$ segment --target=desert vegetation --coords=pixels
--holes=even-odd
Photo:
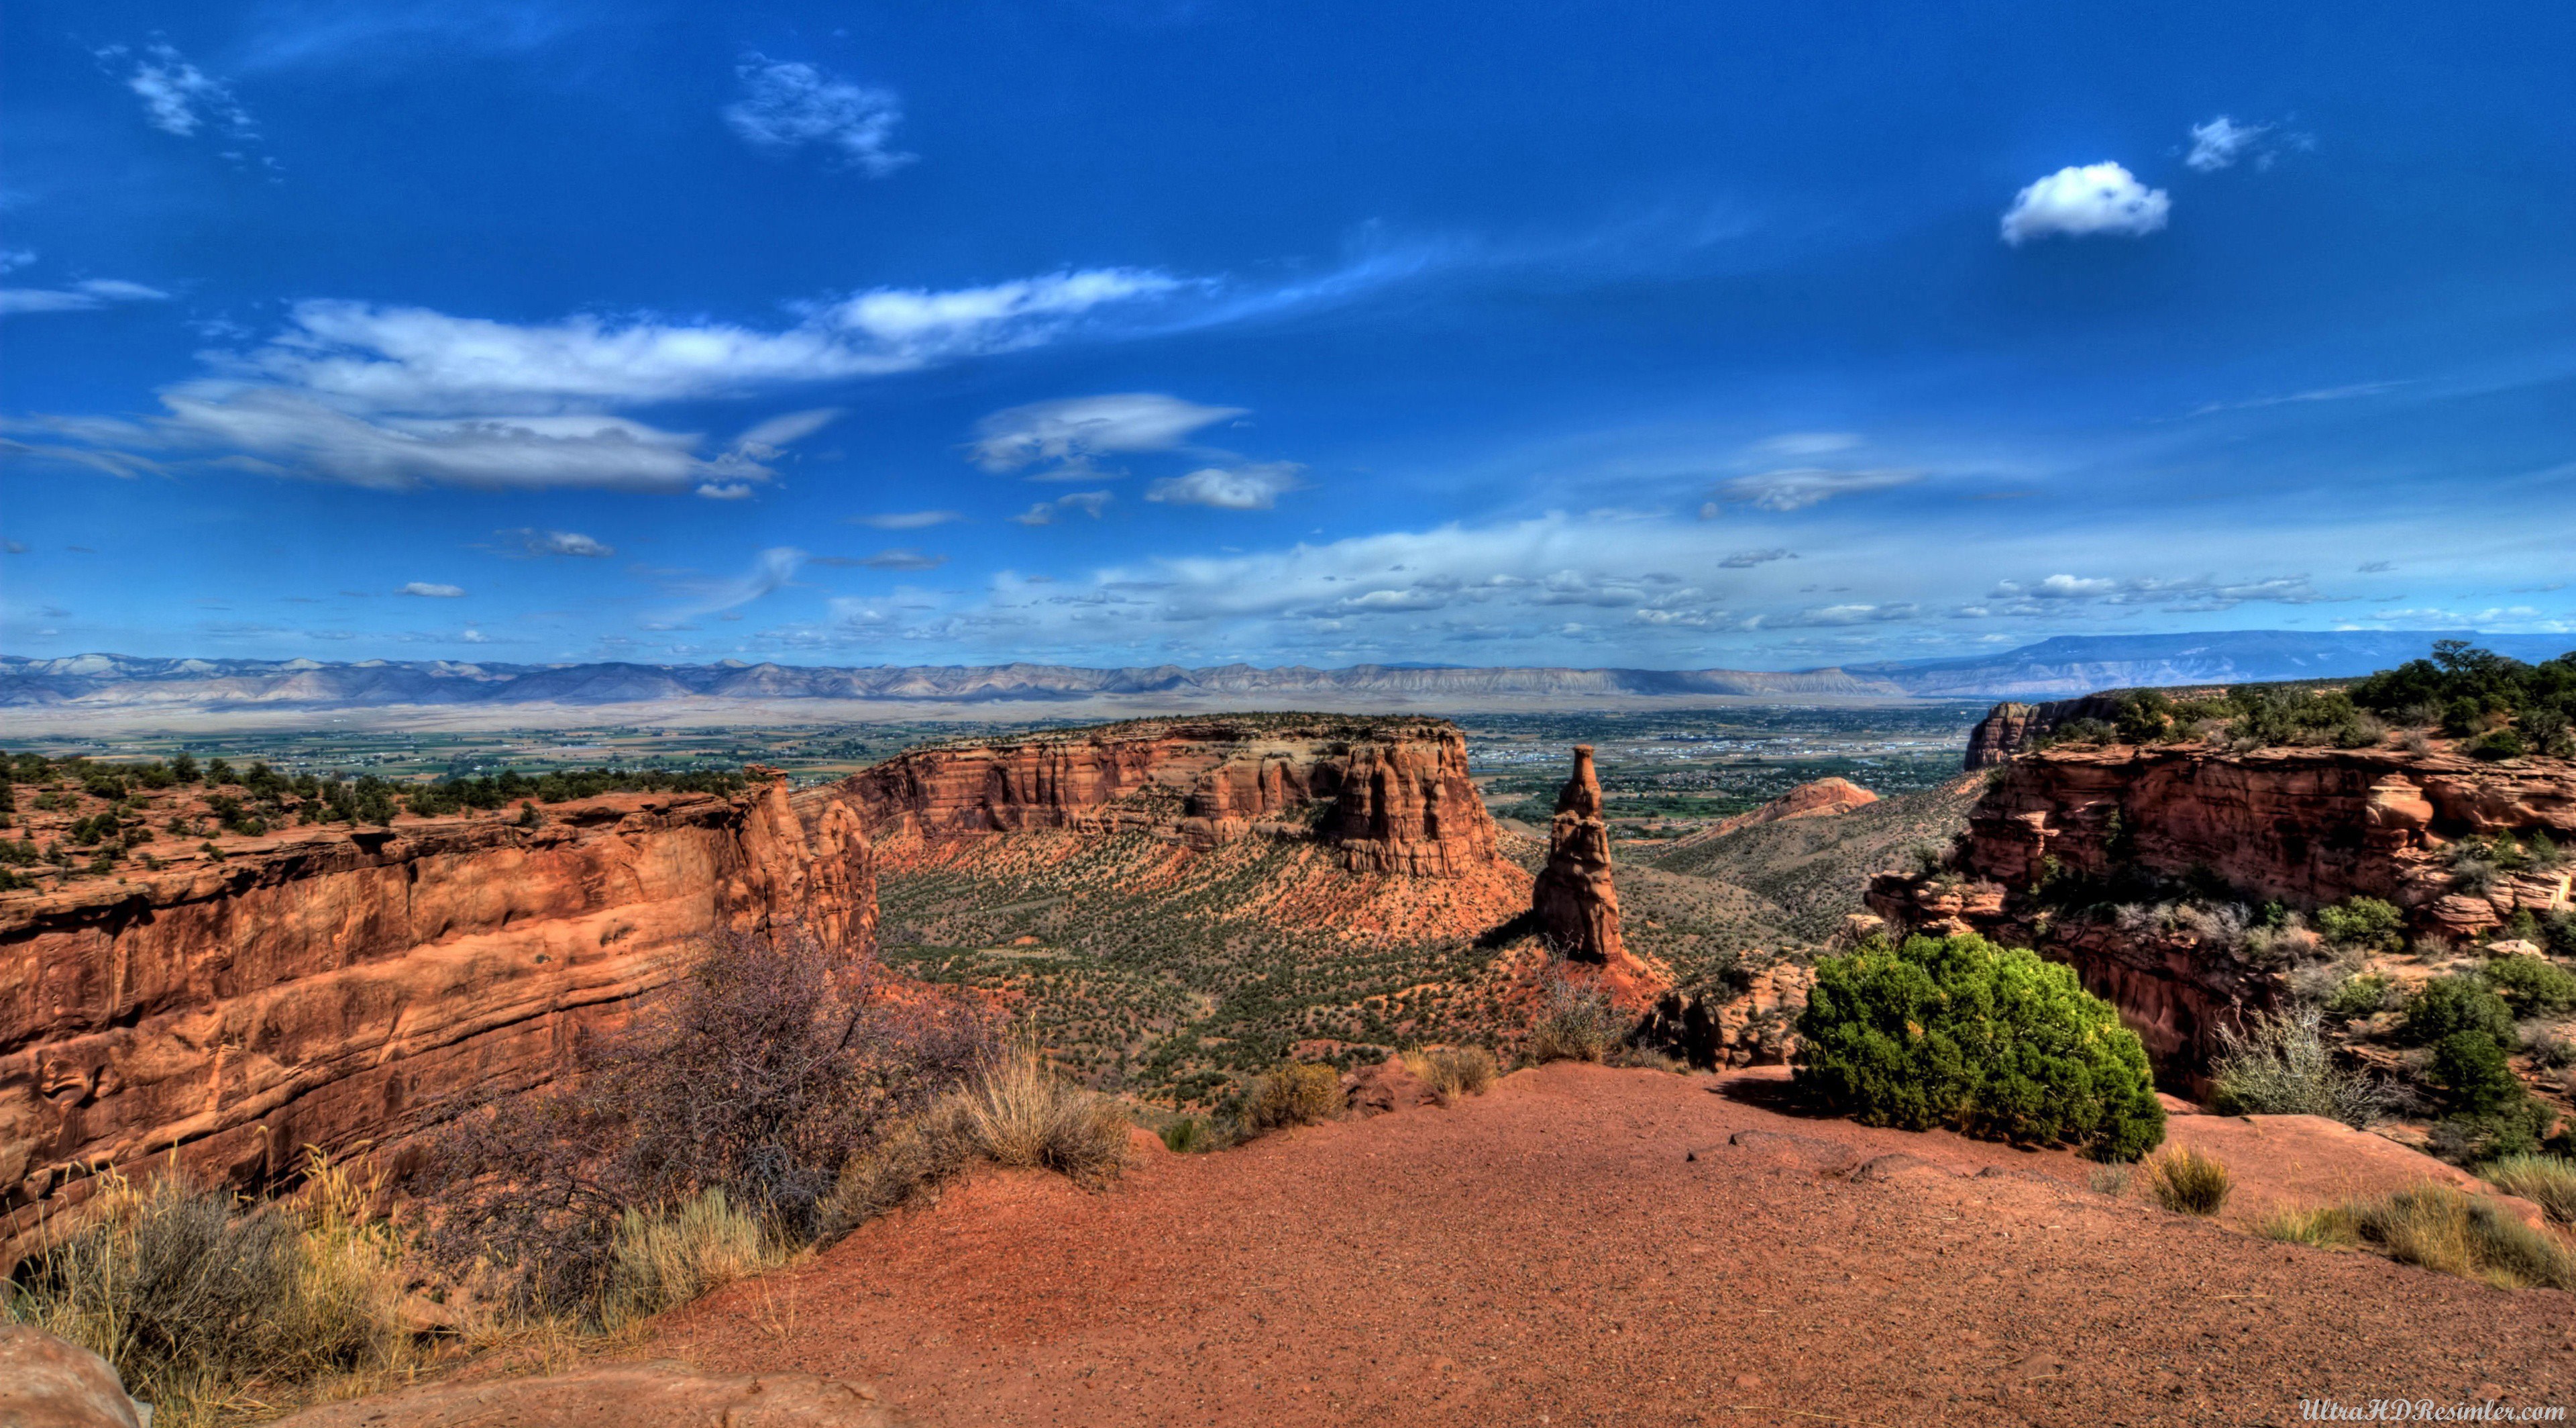
[[[2491,1198],[2430,1184],[2309,1210],[2278,1209],[2253,1222],[2253,1231],[2264,1237],[2319,1247],[2368,1250],[2405,1263],[2506,1288],[2576,1288],[2576,1256],[2561,1242],[2523,1223]]]
[[[1799,1029],[1803,1041],[1795,1063],[1796,1083],[1819,1102],[1866,1124],[1916,1129],[1947,1126],[1968,1134],[2028,1144],[2073,1146],[2103,1161],[2134,1161],[2162,1141],[2165,1114],[2155,1097],[2143,1046],[2108,1004],[2081,989],[2071,968],[1970,935],[1947,938],[1872,939],[1848,955],[1823,959]]]

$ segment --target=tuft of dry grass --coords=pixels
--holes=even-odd
[[[1317,1123],[1339,1117],[1346,1107],[1338,1076],[1330,1066],[1307,1063],[1284,1063],[1254,1080],[1245,1100],[1244,1122],[1257,1131],[1293,1125]]]
[[[2223,1164],[2190,1148],[2171,1149],[2145,1163],[2146,1178],[2151,1193],[2168,1210],[2205,1217],[2216,1215],[2223,1206],[2231,1188],[2230,1174]]]
[[[2538,1203],[2550,1218],[2562,1224],[2576,1224],[2576,1161],[2562,1156],[2530,1153],[2505,1156],[2483,1167],[2482,1176],[2500,1190]]]
[[[1035,1050],[1023,1048],[987,1061],[965,1087],[947,1096],[935,1110],[944,1127],[969,1153],[1005,1166],[1043,1168],[1057,1171],[1080,1183],[1096,1185],[1115,1175],[1123,1164],[1131,1123],[1115,1101],[1061,1080]]]
[[[2489,1198],[2430,1183],[2406,1190],[2304,1211],[2280,1209],[2263,1216],[2250,1227],[2254,1233],[2270,1239],[2324,1248],[2367,1249],[2397,1261],[2509,1289],[2528,1287],[2576,1288],[2576,1254],[2529,1226]]]
[[[1434,1048],[1402,1053],[1402,1061],[1406,1069],[1445,1100],[1464,1095],[1481,1095],[1498,1075],[1498,1066],[1492,1054],[1484,1048],[1471,1046],[1460,1048]]]
[[[132,1394],[156,1405],[156,1421],[168,1428],[195,1428],[236,1417],[275,1400],[305,1397],[330,1380],[399,1370],[416,1352],[399,1315],[403,1286],[398,1235],[365,1209],[374,1189],[318,1155],[309,1163],[316,1185],[301,1204],[248,1205],[226,1192],[199,1188],[173,1170],[144,1183],[110,1173],[84,1210],[83,1224],[39,1252],[21,1290],[6,1305],[7,1316],[91,1349],[116,1367]]]
[[[717,1186],[657,1211],[628,1209],[621,1218],[612,1252],[599,1318],[610,1331],[688,1303],[706,1292],[781,1265],[794,1257],[795,1250],[757,1215],[731,1203],[723,1189]]]
[[[1531,1028],[1529,1054],[1536,1063],[1565,1060],[1599,1064],[1606,1061],[1624,1038],[1626,1027],[1605,989],[1578,984],[1559,967],[1551,967],[1546,986],[1546,1007]]]

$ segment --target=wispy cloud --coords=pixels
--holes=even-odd
[[[831,152],[839,162],[870,177],[886,177],[919,157],[894,148],[894,132],[902,117],[900,99],[893,91],[859,85],[806,63],[773,61],[754,53],[737,66],[743,97],[722,109],[722,117],[738,136],[757,148],[788,153],[812,143]]]
[[[2268,131],[2270,125],[2239,125],[2223,114],[2209,121],[2191,125],[2192,146],[2184,162],[2193,169],[2202,172],[2214,172],[2233,166],[2243,152]]]
[[[2233,411],[2257,409],[2290,404],[2338,401],[2375,396],[2409,384],[2405,380],[2363,382],[2291,393],[2204,403],[2188,414],[2195,417]]]
[[[1718,562],[1722,568],[1737,569],[1751,568],[1767,563],[1798,558],[1796,552],[1783,548],[1764,549],[1733,552]]]
[[[147,122],[166,133],[183,138],[195,136],[202,128],[245,139],[256,133],[256,126],[227,83],[206,74],[166,41],[146,45],[138,56],[121,44],[99,51],[100,59],[113,63],[135,60],[125,79],[126,87],[143,101]]]
[[[1920,471],[1893,469],[1843,470],[1802,466],[1729,479],[1718,486],[1719,498],[1727,503],[1749,505],[1766,511],[1791,512],[1841,496],[1908,485],[1922,479]]]
[[[1051,467],[1050,475],[1087,472],[1091,458],[1104,455],[1175,450],[1202,428],[1246,414],[1242,408],[1206,406],[1160,393],[1120,393],[1033,403],[992,413],[980,421],[968,452],[980,466],[997,473],[1023,470],[1036,464]]]
[[[1260,462],[1201,468],[1179,477],[1158,480],[1151,485],[1144,499],[1154,502],[1241,511],[1272,510],[1280,495],[1299,489],[1303,465],[1293,462]]]
[[[615,548],[588,535],[575,532],[515,528],[496,532],[502,553],[533,557],[558,556],[582,558],[604,558],[616,555]]]
[[[687,598],[687,605],[672,618],[681,619],[720,614],[749,604],[790,583],[806,558],[805,551],[791,547],[773,547],[758,552],[744,574],[722,582],[683,581],[677,587]]]
[[[2218,613],[2249,603],[2296,605],[2332,603],[2352,598],[2317,591],[2307,574],[2228,580],[2209,575],[2177,578],[2137,577],[2082,577],[2060,573],[2033,582],[2000,581],[1984,599],[1952,609],[1953,618],[2028,618],[2061,615],[2074,607],[2088,604],[2156,607],[2170,613]]]
[[[402,586],[396,593],[405,596],[429,598],[462,598],[467,592],[462,588],[452,584],[422,581],[413,581]]]
[[[1109,491],[1071,493],[1053,500],[1034,503],[1025,511],[1009,518],[1017,524],[1034,527],[1055,524],[1066,513],[1079,512],[1097,519],[1112,498]]]
[[[927,528],[963,519],[959,512],[949,510],[926,510],[910,512],[884,513],[849,518],[850,522],[882,530],[910,530]]]
[[[168,300],[168,293],[142,284],[112,279],[94,279],[76,282],[62,288],[50,289],[14,288],[0,290],[0,314],[50,313],[94,310],[115,303]]]
[[[2115,161],[2081,166],[2068,166],[2021,189],[1999,223],[2003,241],[2017,246],[2031,239],[2053,235],[2076,237],[2099,235],[2142,237],[2165,228],[2172,203],[2166,190],[2148,188]]]

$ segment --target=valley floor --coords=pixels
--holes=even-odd
[[[2278,1244],[2087,1190],[2083,1162],[1934,1134],[1879,1131],[1781,1112],[1777,1069],[1720,1079],[1561,1064],[1509,1076],[1480,1098],[1285,1133],[1221,1155],[1149,1157],[1099,1196],[1036,1173],[981,1176],[933,1207],[878,1222],[801,1267],[731,1287],[668,1319],[646,1352],[730,1371],[798,1370],[869,1382],[916,1424],[2104,1424],[2300,1422],[2302,1398],[2576,1405],[2576,1298],[2552,1291],[2503,1291],[2366,1256]]]

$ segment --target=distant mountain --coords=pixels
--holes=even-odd
[[[0,707],[66,714],[92,710],[125,714],[340,710],[400,706],[578,707],[693,702],[830,701],[893,706],[1112,703],[1137,709],[1267,705],[1338,708],[1558,706],[1592,700],[1684,702],[1696,698],[2059,698],[2107,688],[2354,676],[2424,655],[2436,639],[2462,637],[2524,660],[2549,658],[2576,644],[2576,637],[2480,636],[2473,632],[2387,631],[2311,633],[2255,631],[2169,635],[2059,637],[1988,656],[1791,671],[1598,669],[1364,665],[1339,669],[1152,666],[1102,669],[1060,665],[823,667],[773,664],[654,665],[619,662],[537,665],[372,660],[356,662],[155,659],[99,654],[40,660],[0,656]]]

